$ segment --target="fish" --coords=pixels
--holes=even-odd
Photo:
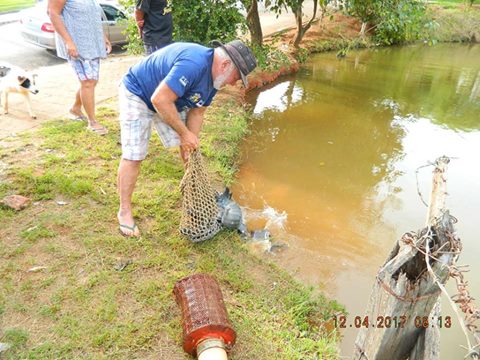
[[[231,191],[227,186],[223,193],[216,192],[216,201],[219,208],[219,212],[217,218],[218,222],[224,227],[231,229],[236,229],[243,239],[258,243],[264,243],[268,245],[266,248],[269,252],[271,246],[270,239],[270,232],[266,229],[257,230],[249,232],[246,226],[242,211],[239,205],[233,200]]]
[[[232,198],[232,194],[229,188],[227,186],[222,194],[217,192],[216,197],[217,204],[219,208],[218,219],[219,223],[223,226],[230,229],[235,229],[242,235],[247,236],[247,229],[244,220],[241,208]]]

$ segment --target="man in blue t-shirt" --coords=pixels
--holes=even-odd
[[[227,84],[234,85],[240,78],[247,85],[246,77],[256,66],[256,61],[250,49],[238,39],[226,44],[215,42],[216,49],[190,43],[175,43],[162,48],[130,68],[121,83],[119,92],[122,156],[118,171],[118,188],[120,199],[120,207],[117,215],[121,233],[127,236],[139,237],[139,228],[135,225],[132,213],[131,199],[142,161],[146,156],[153,123],[165,147],[179,146],[182,160],[186,161],[190,152],[198,148],[199,144],[198,136],[203,122],[205,110],[210,104],[218,89]]]

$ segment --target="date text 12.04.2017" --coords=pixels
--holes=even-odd
[[[387,328],[404,328],[409,320],[412,320],[407,316],[378,316],[375,318],[369,318],[369,316],[356,316],[350,319],[345,315],[334,315],[333,320],[335,328]],[[444,316],[446,317],[415,316],[413,319],[413,325],[417,328],[425,328],[437,326],[440,328],[451,328],[452,324],[451,316]]]

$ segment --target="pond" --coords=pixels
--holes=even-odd
[[[463,251],[458,264],[469,264],[471,270],[467,275],[471,293],[480,307],[480,243],[477,226],[480,205],[480,45],[445,44],[432,47],[419,45],[371,50],[351,51],[346,58],[338,59],[334,53],[317,54],[294,76],[283,78],[273,86],[251,95],[253,117],[250,126],[251,132],[241,146],[241,165],[233,191],[234,197],[245,209],[250,230],[268,226],[275,242],[287,243],[287,248],[274,254],[272,258],[302,281],[319,289],[346,306],[350,316],[363,315],[378,268],[383,264],[395,241],[408,231],[420,229],[425,223],[427,210],[420,197],[428,203],[432,176],[432,167],[421,167],[443,155],[451,156],[447,184],[449,195],[446,205],[458,220],[456,229],[463,242]],[[441,330],[441,359],[463,359],[465,339],[458,322],[454,321],[452,328]],[[351,357],[356,331],[349,328],[344,334],[341,346],[342,357]],[[443,298],[442,307],[443,316],[456,315]],[[448,288],[452,295],[456,291],[451,280]]]

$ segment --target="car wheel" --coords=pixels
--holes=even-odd
[[[57,58],[57,54],[56,49],[46,49],[46,51],[48,54]]]

